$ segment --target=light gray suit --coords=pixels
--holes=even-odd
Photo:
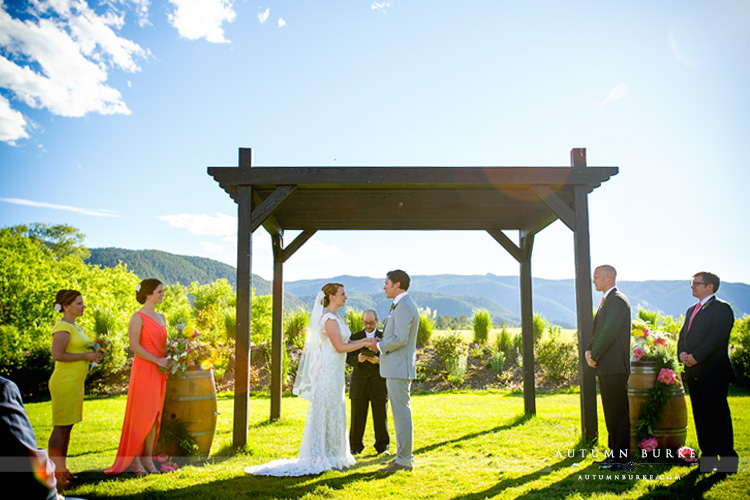
[[[383,339],[378,345],[381,353],[380,360],[380,374],[386,381],[396,434],[397,450],[395,462],[400,465],[412,467],[413,463],[413,430],[410,400],[410,389],[411,381],[416,378],[416,351],[417,333],[419,326],[419,314],[416,306],[412,301],[409,295],[402,297],[385,322],[384,327]]]

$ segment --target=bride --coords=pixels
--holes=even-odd
[[[316,298],[307,333],[305,344],[293,390],[294,394],[309,401],[304,430],[298,459],[280,459],[261,465],[246,468],[244,473],[256,475],[281,476],[297,476],[317,474],[333,469],[346,469],[356,462],[350,452],[346,418],[344,387],[346,353],[366,346],[375,351],[375,339],[365,339],[349,342],[351,333],[347,325],[337,314],[338,309],[345,304],[347,298],[342,283],[328,283],[322,287]]]

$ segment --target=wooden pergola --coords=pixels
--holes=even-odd
[[[616,167],[587,167],[585,148],[572,149],[570,167],[255,167],[251,148],[240,148],[238,167],[209,167],[208,172],[238,205],[237,280],[237,308],[233,447],[245,446],[248,436],[249,378],[253,232],[262,225],[271,234],[274,260],[271,395],[270,419],[280,418],[282,390],[281,367],[282,363],[283,265],[318,230],[485,230],[519,262],[523,359],[533,360],[533,326],[531,257],[535,235],[559,218],[574,234],[575,281],[581,385],[581,434],[588,443],[597,438],[596,388],[594,371],[585,363],[584,349],[591,339],[593,328],[588,194],[620,170]],[[534,363],[523,363],[525,414],[536,414]],[[287,245],[284,241],[284,230],[300,230],[300,234]],[[508,230],[518,230],[518,244],[505,234]]]

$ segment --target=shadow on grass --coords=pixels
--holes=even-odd
[[[157,491],[148,488],[137,492],[116,495],[110,494],[85,494],[89,500],[100,498],[115,499],[147,498],[151,500],[168,500],[184,499],[195,500],[247,498],[260,499],[276,499],[281,498],[293,500],[305,497],[329,497],[333,491],[342,490],[351,483],[384,480],[390,475],[373,472],[357,472],[357,469],[370,466],[380,460],[377,456],[369,460],[364,460],[345,472],[330,472],[315,476],[285,477],[252,476],[248,475],[226,479],[217,479],[205,483],[171,489],[167,491]],[[78,474],[81,483],[101,487],[104,483],[126,481],[133,479],[141,480],[129,473],[114,477],[108,476],[99,471],[92,471]]]
[[[469,434],[445,441],[436,443],[414,450],[415,455],[423,454],[448,445],[472,439],[505,430],[521,425],[531,419],[533,415],[522,414],[518,416],[513,422],[478,432]]]

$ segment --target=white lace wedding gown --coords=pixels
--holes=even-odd
[[[355,459],[350,452],[345,405],[345,369],[346,353],[337,353],[324,333],[321,340],[321,356],[315,380],[311,401],[308,407],[299,455],[297,459],[281,459],[257,466],[247,467],[244,472],[255,475],[280,476],[297,476],[319,474],[328,470],[348,468],[355,463]],[[337,321],[343,343],[348,342],[351,333],[346,323],[337,315],[327,312],[321,318],[321,332],[325,333],[325,322],[331,319]]]

